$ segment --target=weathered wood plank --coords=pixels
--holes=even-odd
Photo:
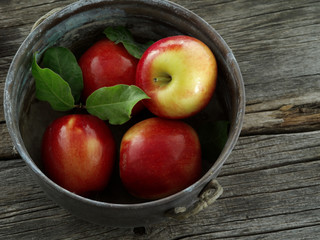
[[[290,134],[263,136],[242,137],[219,175],[218,179],[224,188],[224,192],[220,199],[206,210],[191,218],[181,221],[172,220],[146,228],[146,233],[138,239],[252,239],[261,237],[267,239],[286,239],[290,236],[295,236],[295,239],[301,239],[311,231],[317,232],[320,227],[320,208],[318,204],[320,200],[320,160],[320,131],[303,134]],[[21,159],[2,162],[0,166],[0,192],[5,193],[0,195],[0,237],[7,239],[28,238],[35,237],[39,239],[62,239],[66,238],[75,239],[118,239],[134,239],[135,235],[131,229],[121,229],[98,226],[85,222],[74,217],[47,198],[30,175]],[[266,143],[256,148],[254,144],[258,142]],[[276,147],[280,143],[284,145],[280,147]],[[310,151],[302,151],[310,147]],[[53,234],[59,232],[59,237]]]
[[[0,134],[1,138],[0,143],[0,160],[3,159],[11,159],[19,156],[14,146],[8,131],[7,127],[5,123],[0,123]]]
[[[294,132],[311,131],[320,129],[320,91],[296,97],[267,101],[246,106],[246,112],[242,134],[246,135],[250,134]]]
[[[305,162],[318,161],[320,158],[320,131],[313,131],[315,132],[310,132],[295,134],[267,135],[261,135],[245,137],[241,138],[239,143],[235,146],[234,153],[232,153],[230,157],[225,163],[220,176],[226,176],[261,170],[277,168],[282,166],[286,166],[290,167],[291,164],[297,164]]]

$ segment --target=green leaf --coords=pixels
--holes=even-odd
[[[122,43],[128,52],[133,56],[138,59],[140,59],[143,54],[149,46],[150,46],[155,42],[151,41],[150,41],[146,43],[139,43],[135,41],[132,35],[129,30],[124,27],[120,26],[116,27],[107,27],[104,31],[104,33],[108,39],[116,43],[116,44],[121,43]]]
[[[80,99],[83,88],[83,81],[82,70],[78,64],[77,60],[73,54],[69,49],[62,47],[51,47],[45,51],[42,62],[42,66],[50,69],[61,76],[69,85],[71,89],[74,98],[77,103]]]
[[[202,155],[203,159],[208,159],[206,160],[214,161],[218,158],[226,143],[228,138],[229,128],[229,121],[215,121],[213,122],[205,122],[203,123],[199,126],[197,126],[197,130],[199,137],[201,145],[202,151]]]
[[[47,68],[42,68],[37,64],[36,57],[35,53],[32,64],[32,74],[35,80],[36,90],[36,98],[42,101],[48,101],[53,109],[59,111],[66,111],[72,109],[74,106],[74,99],[71,93],[71,90],[67,82],[62,79],[58,74]]]
[[[148,99],[149,97],[139,87],[132,85],[128,85],[120,84],[110,87],[104,87],[97,90],[90,95],[87,99],[86,104],[86,108],[89,113],[98,117],[103,120],[109,120],[109,124],[118,125],[122,124],[126,122],[130,119],[132,109],[136,103],[143,99]]]

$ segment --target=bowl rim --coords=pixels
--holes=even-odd
[[[238,64],[231,50],[224,40],[216,30],[202,18],[193,12],[178,4],[169,1],[157,0],[134,0],[130,1],[124,0],[92,0],[90,1],[80,0],[64,7],[46,18],[27,36],[18,49],[10,65],[6,79],[4,91],[4,113],[7,126],[12,140],[16,149],[29,168],[48,185],[63,194],[87,204],[92,204],[97,206],[123,209],[132,208],[140,209],[138,208],[152,207],[156,205],[162,205],[175,200],[204,185],[212,180],[212,176],[216,176],[224,163],[229,156],[236,143],[241,131],[244,116],[245,102],[245,90],[242,75]],[[206,29],[210,32],[210,38],[214,37],[224,46],[227,51],[227,62],[232,64],[233,68],[233,72],[237,77],[237,82],[238,88],[237,92],[239,96],[238,105],[237,119],[233,129],[229,132],[229,136],[224,148],[216,161],[202,177],[190,186],[174,194],[160,199],[137,203],[119,203],[105,202],[91,199],[78,195],[63,188],[47,177],[33,161],[25,147],[19,129],[19,119],[15,122],[12,109],[12,104],[9,104],[12,98],[9,89],[14,80],[14,74],[13,69],[17,68],[17,64],[21,57],[21,53],[26,50],[26,46],[30,45],[35,37],[40,34],[55,21],[63,19],[67,17],[76,11],[86,11],[86,7],[99,3],[103,4],[107,3],[116,5],[120,3],[143,4],[153,7],[155,6],[167,10],[174,11],[175,15],[184,16],[188,16],[188,20]]]

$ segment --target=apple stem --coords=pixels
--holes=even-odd
[[[152,80],[155,82],[164,83],[168,83],[172,80],[170,76],[158,76],[160,77],[156,77]]]
[[[86,109],[86,106],[80,103],[81,104],[75,105],[74,106],[75,108],[82,109]]]

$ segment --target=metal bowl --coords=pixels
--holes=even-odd
[[[235,145],[241,130],[243,120],[245,103],[245,96],[242,76],[234,55],[224,40],[211,26],[198,16],[190,11],[176,4],[161,0],[93,0],[89,1],[79,1],[64,8],[45,18],[27,37],[17,52],[10,67],[5,84],[4,103],[6,122],[13,141],[16,148],[47,195],[61,206],[83,219],[92,222],[112,226],[145,226],[165,219],[169,217],[184,218],[196,213],[204,207],[202,203],[208,204],[214,201],[221,193],[221,188],[215,179]],[[46,49],[54,45],[64,46],[69,48],[78,56],[95,41],[100,38],[102,31],[106,26],[127,26],[137,39],[149,39],[156,40],[167,36],[181,34],[194,36],[208,45],[217,58],[219,72],[217,88],[213,99],[204,111],[203,116],[215,119],[223,118],[230,122],[230,126],[228,139],[218,158],[213,160],[203,158],[204,166],[204,171],[201,179],[189,187],[173,195],[155,201],[143,201],[132,198],[126,194],[118,180],[114,177],[115,184],[104,192],[93,198],[87,198],[77,195],[62,188],[49,179],[42,171],[40,155],[40,142],[44,130],[52,120],[65,113],[56,112],[51,110],[47,103],[42,103],[35,100],[34,91],[34,81],[31,75],[31,69],[32,57],[35,52],[43,53]],[[113,130],[120,137],[125,129],[115,128]]]

